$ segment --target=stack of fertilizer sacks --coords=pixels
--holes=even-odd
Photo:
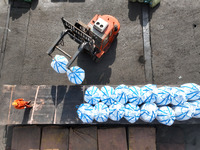
[[[145,122],[150,123],[156,119],[157,119],[159,123],[169,126],[173,124],[175,120],[179,121],[183,121],[188,120],[192,118],[200,118],[200,86],[194,83],[187,83],[177,87],[173,87],[165,86],[157,88],[157,86],[152,84],[148,84],[142,87],[132,86],[120,85],[115,88],[109,86],[105,86],[100,89],[99,90],[96,86],[92,86],[86,89],[84,97],[84,100],[86,103],[81,104],[77,110],[78,116],[82,121],[84,123],[91,123],[95,120],[98,122],[107,122],[108,118],[114,121],[119,121],[124,117],[127,121],[131,123],[135,123],[139,119]]]

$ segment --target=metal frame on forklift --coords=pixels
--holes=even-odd
[[[93,51],[94,47],[94,42],[92,38],[81,30],[67,21],[62,17],[61,19],[66,30],[65,30],[61,33],[53,44],[49,49],[47,52],[48,55],[52,57],[51,55],[54,51],[56,49],[63,53],[65,55],[71,59],[67,65],[68,70],[71,65],[75,60],[78,57],[79,53],[85,49],[89,51]],[[72,39],[78,43],[79,44],[78,50],[73,56],[73,57],[71,56],[66,52],[59,47],[58,47],[63,41],[63,37],[64,39],[65,35],[69,35],[71,39]]]

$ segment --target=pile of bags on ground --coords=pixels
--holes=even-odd
[[[200,86],[194,83],[187,83],[178,87],[174,87],[164,86],[159,88],[155,85],[151,84],[148,84],[142,87],[133,86],[129,87],[125,85],[120,85],[114,89],[113,87],[109,86],[105,86],[100,89],[99,90],[96,86],[92,86],[86,89],[84,97],[84,100],[86,103],[81,104],[77,110],[78,116],[84,123],[92,123],[94,119],[98,122],[106,122],[109,118],[114,121],[119,121],[124,117],[127,121],[131,123],[135,123],[139,118],[145,122],[151,123],[152,121],[156,119],[162,124],[170,126],[174,123],[175,120],[181,121],[188,120],[192,118],[200,118]]]

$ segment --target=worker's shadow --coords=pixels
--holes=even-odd
[[[149,7],[148,4],[141,3],[137,2],[130,2],[129,0],[128,5],[128,10],[129,8],[128,16],[131,21],[136,21],[137,19],[137,17],[140,21],[141,26],[145,26],[145,24],[143,24],[143,16],[142,14],[144,10],[142,9],[149,9],[147,10],[149,15],[148,16],[149,18],[148,23],[152,18],[152,16],[155,11],[159,8],[160,4],[159,4],[153,8]]]
[[[12,20],[15,20],[19,18],[24,14],[28,13],[31,10],[29,9],[33,10],[37,7],[38,3],[39,0],[33,0],[30,2],[26,2],[23,0],[10,0],[9,2],[11,7],[10,12],[10,18],[11,16]]]
[[[113,42],[108,50],[102,57],[102,59],[98,62],[97,63],[92,60],[91,56],[83,52],[78,56],[77,63],[78,66],[85,70],[85,79],[83,83],[81,84],[88,84],[86,85],[97,84],[95,85],[102,84],[108,84],[110,83],[110,79],[112,72],[111,66],[114,62],[116,57],[117,39],[117,37]]]
[[[26,108],[24,111],[24,116],[23,117],[22,124],[28,124],[28,122],[30,118],[30,113],[32,109],[33,108]]]

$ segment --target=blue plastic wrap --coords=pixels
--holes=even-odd
[[[84,100],[88,103],[93,105],[97,104],[100,100],[101,96],[101,92],[96,86],[92,86],[90,87],[85,91]]]
[[[163,107],[159,107],[157,112],[157,116],[156,118],[160,123],[165,125],[170,126],[174,123],[175,117],[175,113],[173,109],[171,107],[167,106],[161,106]]]
[[[128,101],[133,104],[138,105],[142,104],[143,101],[142,100],[140,93],[140,88],[136,86],[132,86],[128,88],[130,89],[128,96]]]
[[[125,113],[124,118],[131,123],[134,123],[139,119],[140,115],[140,110],[139,106],[135,105],[131,103],[127,103],[129,104],[126,104],[125,109]]]
[[[123,117],[125,112],[125,108],[124,105],[118,102],[115,102],[115,103],[109,106],[109,118],[114,121],[118,121]]]
[[[116,100],[116,97],[114,88],[109,86],[105,86],[101,88],[102,95],[101,96],[101,101],[107,105],[109,106],[113,104]]]
[[[98,122],[106,122],[108,120],[109,114],[109,110],[108,106],[101,102],[99,103],[97,103],[94,107],[94,119]]]
[[[141,106],[140,115],[140,119],[144,121],[145,122],[151,123],[156,117],[157,116],[157,112],[158,108],[156,104],[154,103],[146,103]]]
[[[128,95],[130,91],[129,92],[130,88],[129,90],[128,86],[121,84],[123,85],[118,85],[120,86],[116,87],[115,91],[116,97],[116,101],[121,103],[124,104],[128,102]]]
[[[71,70],[67,70],[67,74],[69,81],[75,84],[82,84],[83,80],[84,82],[85,76],[85,71],[81,68],[77,66],[74,66],[69,69]]]
[[[188,83],[181,85],[181,89],[183,89],[183,90],[187,96],[188,100],[200,100],[200,86],[194,83]]]
[[[66,64],[67,66],[68,62],[67,58],[64,58],[66,57],[59,55],[57,55],[52,59],[51,66],[57,73],[66,73],[68,69],[67,70]]]
[[[91,105],[87,103],[84,103],[80,105],[77,111],[79,119],[82,120],[83,123],[92,123],[94,118],[94,109],[92,105],[91,107]]]

